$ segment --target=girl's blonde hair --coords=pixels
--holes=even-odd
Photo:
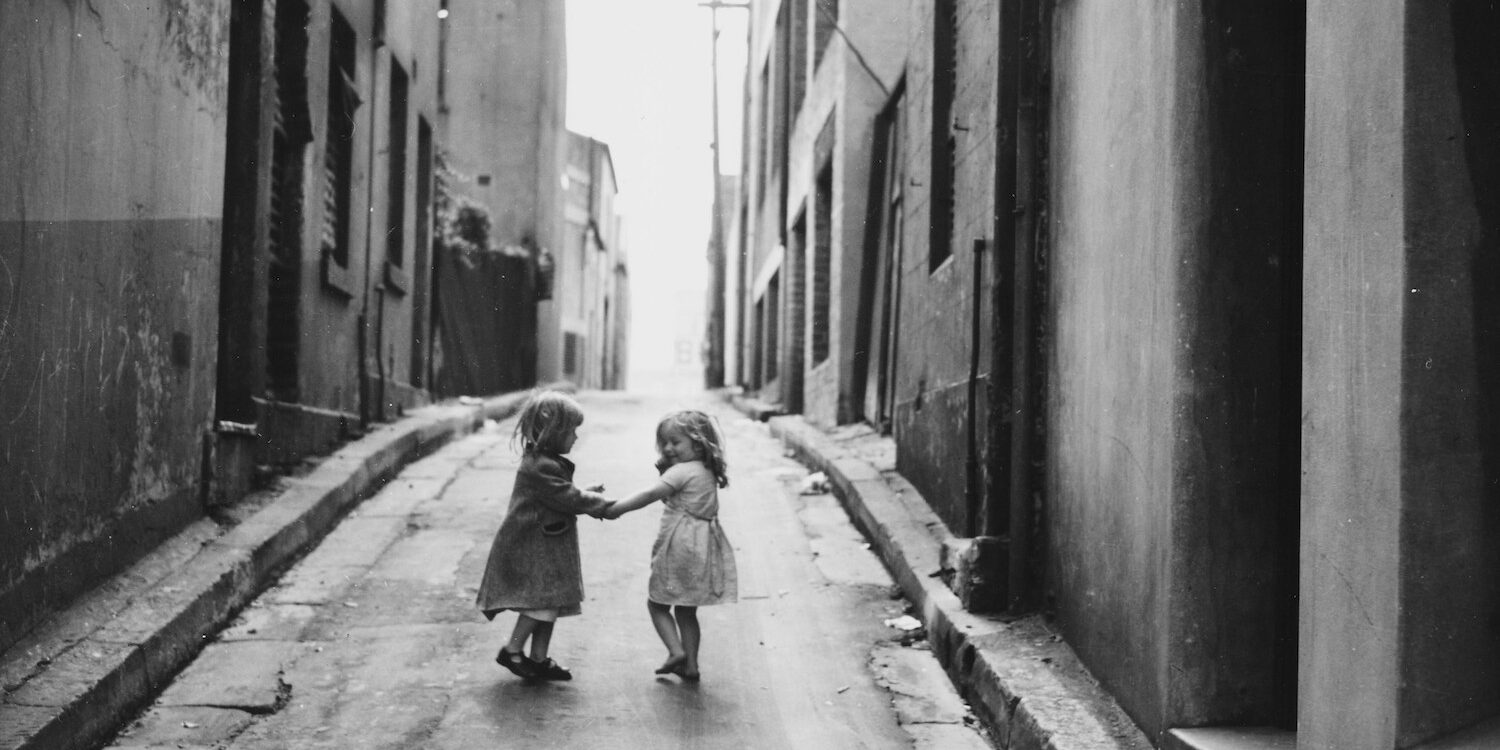
[[[564,438],[585,421],[582,409],[572,397],[559,391],[538,391],[531,396],[521,410],[514,430],[513,441],[519,440],[524,451],[540,450],[554,452],[559,448]]]
[[[695,410],[683,410],[668,414],[659,422],[656,433],[658,448],[662,445],[664,433],[669,429],[677,429],[696,446],[704,464],[715,476],[718,487],[728,487],[727,469],[722,438],[714,420],[705,413]]]

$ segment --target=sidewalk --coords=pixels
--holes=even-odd
[[[262,506],[231,526],[202,518],[127,570],[54,615],[0,657],[0,681],[5,689],[0,709],[0,750],[90,748],[105,740],[203,647],[207,640],[269,583],[272,577],[329,532],[352,506],[369,496],[407,464],[482,426],[486,419],[502,419],[516,411],[527,394],[523,391],[472,404],[442,404],[414,410],[398,421],[381,425],[322,460],[307,474],[283,480]]]
[[[826,433],[806,423],[799,415],[779,416],[765,403],[731,394],[726,397],[741,412],[768,423],[772,434],[783,442],[800,461],[825,474],[855,525],[863,532],[924,623],[933,653],[1002,749],[1095,750],[1146,750],[1153,746],[1115,702],[1096,683],[1069,648],[1040,616],[1010,619],[969,614],[938,577],[941,547],[951,533],[913,486],[895,472],[895,443],[862,425],[843,427]]]

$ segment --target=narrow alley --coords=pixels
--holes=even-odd
[[[577,747],[816,748],[986,747],[930,652],[886,621],[901,618],[904,605],[887,574],[831,494],[800,494],[808,471],[787,457],[765,428],[706,396],[697,404],[720,419],[728,443],[731,486],[721,493],[723,524],[736,548],[740,603],[701,609],[704,637],[700,684],[652,674],[665,653],[646,616],[645,593],[659,504],[614,521],[579,519],[586,592],[583,615],[559,621],[551,654],[576,674],[572,682],[524,683],[492,662],[515,619],[508,612],[487,623],[472,603],[492,536],[503,515],[518,459],[510,443],[512,420],[494,423],[407,467],[377,495],[358,506],[325,540],[243,611],[109,747],[344,748]],[[602,483],[611,497],[626,494],[654,480],[654,422],[677,404],[670,397],[587,392],[579,396],[587,416],[574,451],[578,484]],[[890,691],[921,696],[925,715],[897,717]]]

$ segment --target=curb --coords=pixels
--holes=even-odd
[[[268,584],[275,575],[330,531],[352,507],[372,495],[406,465],[456,438],[477,431],[487,419],[503,419],[518,410],[530,391],[520,391],[473,403],[443,404],[419,408],[339,448],[305,476],[289,479],[273,500],[232,528],[222,529],[209,519],[199,520],[134,565],[52,617],[0,657],[5,694],[0,709],[0,748],[20,750],[94,747],[105,740],[204,646],[208,639]]]
[[[761,417],[773,410],[750,399],[729,395],[729,402],[748,417],[767,420],[772,435],[782,441],[798,460],[827,475],[833,491],[924,622],[933,653],[1002,750],[1149,750],[1154,746],[1081,664],[1073,652],[1039,615],[1011,619],[966,613],[957,596],[938,579],[942,545],[953,536],[916,489],[896,472],[883,472],[798,415]]]

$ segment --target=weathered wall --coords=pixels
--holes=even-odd
[[[402,205],[402,257],[397,271],[388,274],[383,288],[372,300],[371,307],[378,315],[372,323],[379,328],[380,351],[371,354],[380,358],[380,368],[371,367],[373,373],[383,374],[389,383],[384,392],[388,414],[394,414],[423,397],[411,390],[415,322],[426,317],[418,314],[418,306],[426,302],[425,291],[419,294],[414,284],[429,277],[415,267],[424,257],[430,264],[430,254],[418,251],[418,243],[429,243],[430,236],[418,236],[419,212],[430,212],[430,206],[418,206],[417,178],[422,174],[418,162],[419,116],[436,126],[437,29],[439,21],[431,10],[418,4],[386,2],[385,43],[381,57],[383,91],[377,109],[377,126],[382,141],[378,147],[373,220],[379,240],[371,248],[379,269],[391,265],[386,227],[390,225],[390,182],[392,133],[390,83],[392,60],[399,64],[408,76],[404,160],[405,184]]]
[[[818,172],[826,162],[833,165],[828,356],[822,364],[813,364],[810,341],[806,362],[810,368],[804,380],[804,413],[811,422],[827,426],[850,422],[861,417],[855,394],[855,355],[857,322],[867,232],[878,232],[878,226],[866,226],[875,118],[899,79],[905,59],[908,29],[899,21],[906,16],[906,2],[886,1],[841,5],[839,23],[845,34],[861,50],[877,51],[864,57],[868,70],[855,58],[844,35],[832,34],[810,82],[791,142],[792,204],[808,206],[812,218]],[[818,141],[831,117],[831,154],[821,154]],[[813,324],[810,303],[806,324]]]
[[[1054,63],[1052,316],[1055,333],[1049,413],[1048,591],[1069,641],[1144,729],[1155,737],[1171,727],[1237,723],[1290,725],[1296,514],[1297,334],[1301,144],[1301,10],[1293,5],[1250,11],[1220,2],[1168,9],[1078,6],[1059,8]]]
[[[0,174],[7,176],[0,205],[0,398],[7,425],[0,442],[0,649],[7,645],[42,612],[152,547],[197,514],[203,439],[212,421],[227,66],[228,2],[169,2],[130,9],[109,3],[9,2],[0,5]]]
[[[566,166],[565,96],[566,86],[565,22],[562,1],[526,2],[515,0],[456,0],[449,4],[450,15],[447,21],[447,84],[444,101],[448,108],[443,131],[452,159],[450,166],[462,177],[458,189],[491,208],[493,241],[499,246],[529,243],[535,248],[546,248],[556,257],[563,252],[564,222],[560,177]],[[539,304],[537,378],[543,382],[562,375],[561,321],[556,300]],[[478,183],[481,175],[489,180],[487,185]]]
[[[982,303],[989,298],[988,258],[974,254],[973,241],[990,239],[994,232],[995,101],[998,19],[993,4],[958,0],[957,70],[950,128],[956,143],[952,255],[934,270],[929,265],[932,183],[930,171],[933,106],[933,0],[910,3],[906,102],[909,126],[903,138],[906,153],[905,218],[900,288],[899,353],[896,369],[894,420],[898,448],[897,467],[916,486],[957,534],[972,533],[966,499],[971,358],[978,357],[977,399],[974,407],[981,463],[984,444],[991,316]],[[976,301],[982,328],[978,350],[971,344]],[[981,274],[979,298],[975,300],[974,273]]]
[[[1184,31],[1178,11],[1149,6],[1094,3],[1057,8],[1052,148],[1053,260],[1051,281],[1054,342],[1049,419],[1048,589],[1071,645],[1150,735],[1159,730],[1166,698],[1159,680],[1170,630],[1166,573],[1171,561],[1174,430],[1180,342],[1177,274],[1194,216],[1181,215],[1186,165],[1195,143],[1179,144],[1182,109],[1174,94]]]
[[[1496,438],[1494,347],[1499,328],[1493,304],[1497,242],[1496,127],[1500,93],[1493,62],[1498,17],[1479,3],[1361,5],[1315,0],[1309,3],[1307,194],[1323,198],[1307,205],[1305,384],[1303,547],[1299,739],[1311,746],[1408,747],[1500,711],[1497,570]]]
[[[305,189],[308,198],[303,227],[303,300],[300,354],[301,401],[304,405],[356,415],[360,412],[360,315],[366,303],[367,277],[381,267],[367,264],[366,241],[371,229],[383,235],[377,225],[366,223],[366,208],[371,206],[371,115],[374,110],[383,111],[382,92],[375,87],[377,62],[371,58],[373,19],[370,2],[340,2],[335,5],[355,31],[355,82],[362,104],[355,112],[351,177],[348,270],[349,288],[340,290],[324,283],[321,234],[325,218],[323,157],[328,146],[328,117],[330,28],[333,0],[316,0],[310,4],[308,68],[307,79],[310,120],[312,124],[311,164]],[[385,125],[376,114],[375,125],[384,131]],[[371,318],[377,310],[370,306]]]

